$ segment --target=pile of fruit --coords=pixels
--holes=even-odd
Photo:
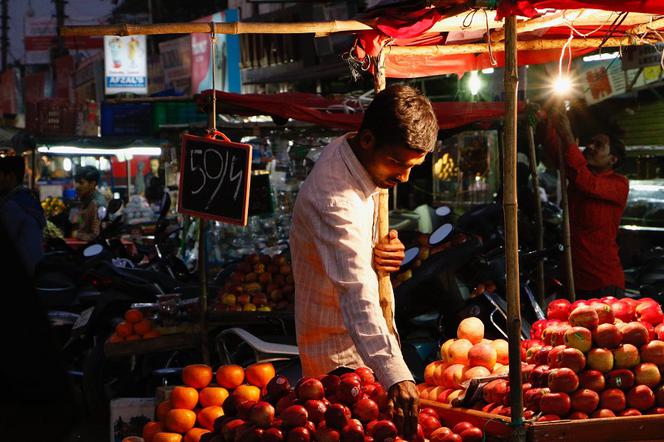
[[[213,309],[218,312],[235,311],[261,311],[284,310],[292,304],[294,297],[294,281],[291,266],[285,255],[277,255],[273,257],[266,255],[253,254],[244,258],[237,266],[218,293],[217,302]]]
[[[41,206],[44,212],[45,217],[48,218],[61,214],[65,211],[66,207],[62,200],[56,197],[49,197],[41,202]]]
[[[484,325],[481,320],[475,317],[470,317],[465,319],[459,324],[457,332],[457,339],[448,339],[441,347],[440,351],[442,360],[433,362],[426,367],[424,373],[425,383],[418,386],[421,398],[446,403],[450,403],[463,394],[464,390],[462,383],[474,378],[482,378],[494,375],[505,375],[508,371],[508,342],[502,339],[490,340],[484,339]]]
[[[109,343],[116,343],[146,339],[151,339],[161,336],[160,332],[153,328],[153,324],[151,320],[144,317],[143,313],[137,309],[128,309],[124,315],[124,320],[116,325],[114,333],[109,338]]]
[[[160,403],[156,410],[157,421],[146,424],[143,434],[144,442],[374,442],[402,441],[395,425],[387,416],[388,394],[367,367],[340,376],[329,375],[301,378],[293,388],[286,377],[276,374],[270,363],[257,363],[245,369],[234,365],[220,366],[216,373],[217,386],[209,385],[214,376],[210,367],[203,365],[187,366],[183,373],[184,386],[175,387],[168,401]],[[459,422],[451,429],[443,426],[435,411],[430,408],[421,410],[418,419],[417,435],[412,441],[424,442],[426,438],[434,442],[463,442],[482,441],[484,436],[480,429],[467,422]]]
[[[606,297],[601,299],[578,301],[572,304],[565,300],[556,300],[548,305],[546,319],[535,323],[531,331],[532,340],[526,345],[524,375],[527,382],[524,386],[525,417],[544,421],[558,420],[562,418],[577,419],[664,413],[664,389],[661,372],[664,367],[664,314],[660,305],[649,297],[638,300]]]

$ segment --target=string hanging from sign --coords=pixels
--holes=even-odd
[[[217,130],[216,123],[217,116],[216,107],[216,71],[217,67],[216,58],[216,43],[217,39],[216,34],[216,23],[213,21],[211,25],[212,32],[210,37],[211,41],[211,52],[212,74],[212,114],[211,125],[212,135],[216,134]]]

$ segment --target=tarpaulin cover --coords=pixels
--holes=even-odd
[[[664,0],[590,0],[586,1],[566,0],[502,0],[499,5],[497,10],[499,18],[509,15],[520,15],[529,17],[533,17],[537,15],[535,8],[543,9],[548,8],[561,10],[566,9],[597,9],[620,12],[636,12],[650,14],[664,14]]]
[[[311,123],[325,127],[353,130],[359,129],[364,113],[358,112],[349,114],[331,111],[329,107],[341,104],[341,100],[330,100],[315,94],[297,93],[284,93],[271,95],[263,94],[239,94],[217,91],[217,104],[222,113],[248,116],[253,115],[267,115]],[[446,102],[444,103],[432,103],[441,129],[450,129],[460,127],[477,122],[486,122],[500,118],[504,115],[504,102]],[[201,95],[198,102],[204,102],[212,92],[208,90]],[[525,103],[519,103],[519,111],[525,111]]]

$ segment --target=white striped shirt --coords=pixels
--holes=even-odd
[[[403,359],[397,336],[389,333],[379,302],[377,275],[372,266],[376,227],[376,213],[374,201],[380,191],[353,152],[346,139],[354,134],[348,134],[332,141],[325,149],[302,186],[295,204],[290,235],[290,241],[295,287],[295,319],[298,343],[304,376],[317,376],[341,367],[356,368],[362,366],[369,366],[387,389],[396,383],[414,379]]]

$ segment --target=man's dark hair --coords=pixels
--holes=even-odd
[[[74,178],[76,182],[84,179],[90,182],[93,181],[99,184],[100,174],[98,169],[92,166],[84,166],[76,169],[76,173]]]
[[[393,85],[378,93],[366,111],[360,130],[370,130],[374,136],[378,147],[387,146],[405,146],[412,149],[431,152],[435,146],[439,128],[437,120],[431,104],[427,98],[419,91],[409,86],[403,85]]]
[[[16,178],[17,184],[22,184],[24,179],[25,169],[25,162],[23,156],[7,156],[3,157],[0,157],[0,172],[7,174],[13,173]]]
[[[613,167],[614,169],[619,168],[623,164],[626,157],[626,149],[625,145],[623,141],[617,138],[613,137],[609,137],[609,148],[610,154],[615,156],[617,160]]]

